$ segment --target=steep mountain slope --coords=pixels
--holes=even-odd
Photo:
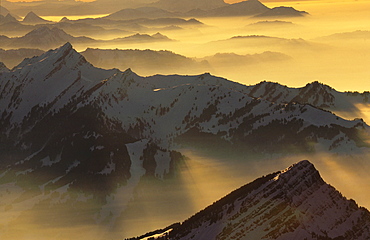
[[[129,69],[123,72],[116,69],[106,70],[94,67],[68,43],[61,47],[24,61],[9,72],[5,71],[0,73],[0,185],[7,197],[2,198],[0,207],[4,215],[4,226],[20,219],[30,219],[28,214],[35,213],[39,225],[56,226],[61,218],[68,227],[77,223],[112,225],[124,211],[142,177],[146,176],[156,179],[164,179],[173,173],[178,161],[184,161],[181,153],[175,151],[175,141],[198,141],[205,137],[221,142],[220,147],[230,146],[254,153],[315,152],[318,148],[325,151],[350,153],[368,149],[367,141],[360,136],[368,131],[368,126],[361,120],[348,121],[310,105],[294,103],[280,104],[248,96],[249,87],[207,74],[192,76],[179,75],[140,77]]]
[[[0,72],[8,72],[9,70],[3,62],[0,62]]]
[[[358,207],[354,200],[348,200],[330,185],[324,182],[319,173],[311,163],[305,160],[298,163],[282,171],[262,177],[236,190],[180,224],[175,224],[163,230],[156,231],[151,234],[147,234],[135,239],[147,239],[151,237],[155,239],[196,239],[238,239],[242,240],[247,239],[341,239],[365,240],[370,238],[370,213],[367,209]]]
[[[0,31],[3,35],[10,36],[18,36],[18,34],[24,35],[33,30],[34,30],[35,26],[31,25],[25,25],[17,21],[18,22],[11,21],[13,22],[7,22],[0,25]],[[1,19],[0,22],[2,21]]]

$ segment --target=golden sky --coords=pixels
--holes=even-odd
[[[25,2],[38,1],[42,1],[40,0],[7,0],[10,2]],[[245,0],[223,0],[227,3],[234,3],[243,1]],[[95,1],[93,0],[81,0],[79,1],[84,1],[88,2],[91,1]],[[78,1],[80,0],[76,0]]]

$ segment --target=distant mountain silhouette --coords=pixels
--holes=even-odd
[[[190,58],[168,51],[140,50],[123,50],[95,49],[89,48],[80,53],[91,63],[95,66],[108,69],[115,68],[123,70],[130,68],[136,71],[140,74],[148,75],[161,74],[179,74],[184,73],[193,74],[201,72],[208,65],[204,61],[200,63]]]
[[[22,37],[12,38],[4,38],[4,41],[0,42],[0,47],[5,48],[39,48],[45,50],[62,44],[66,42],[82,43],[82,42],[86,43],[90,43],[96,41],[96,40],[90,38],[84,37],[74,37],[68,34],[62,30],[55,27],[51,29],[45,26],[31,31]]]
[[[33,12],[32,11],[28,13],[23,20],[23,23],[30,24],[39,24],[51,22],[51,21],[46,20],[40,17]]]
[[[178,16],[176,14],[159,8],[153,7],[140,7],[142,8],[130,9],[123,9],[119,11],[109,15],[102,19],[119,20],[137,19],[142,18],[165,18]]]
[[[361,30],[357,30],[355,31],[349,32],[337,33],[322,37],[317,38],[317,40],[325,40],[323,41],[330,40],[366,40],[370,39],[370,31]]]
[[[0,62],[2,62],[7,66],[11,68],[17,65],[26,58],[30,58],[34,56],[38,56],[45,52],[44,51],[37,49],[30,49],[22,48],[18,49],[4,50],[0,48]]]
[[[263,63],[277,61],[284,61],[293,59],[289,56],[285,54],[277,52],[264,52],[260,54],[253,54],[241,55],[233,53],[218,53],[212,56],[210,56],[203,58],[205,60],[209,62],[211,66],[215,67],[216,69],[222,66],[227,67],[227,66],[234,67],[239,65],[243,65],[245,66],[258,63]]]
[[[308,13],[304,11],[299,11],[291,7],[286,7],[282,6],[280,7],[276,7],[269,10],[263,13],[256,15],[255,17],[263,18],[278,17],[302,17],[308,15]]]
[[[21,37],[10,38],[5,36],[1,36],[0,48],[10,49],[13,48],[38,48],[44,50],[46,50],[62,44],[68,42],[78,45],[82,45],[86,47],[93,46],[97,46],[108,43],[113,43],[117,44],[126,43],[149,42],[154,42],[173,41],[166,36],[158,33],[152,35],[146,34],[136,34],[125,37],[112,39],[113,40],[97,40],[92,38],[81,36],[83,37],[75,37],[67,33],[63,30],[59,28],[55,27],[42,26],[33,30],[25,35]]]
[[[115,43],[122,42],[143,42],[160,41],[172,41],[172,39],[171,39],[166,36],[161,34],[162,33],[157,33],[152,35],[146,34],[138,34],[140,33],[126,37],[122,38],[118,38],[111,40],[108,41],[113,42],[117,42]]]
[[[263,13],[270,10],[270,9],[259,1],[257,0],[247,0],[249,1],[238,2],[240,3],[231,4],[216,9],[210,10],[207,15],[216,17],[219,16],[248,16]]]
[[[175,0],[159,0],[159,1],[149,5],[152,6],[175,12],[186,12],[190,11],[194,9],[209,10],[224,6],[227,4],[222,0],[201,0],[203,1],[195,0],[181,0],[183,1]]]
[[[11,22],[15,22],[15,23],[19,21],[9,13],[4,17],[3,15],[0,15],[0,24],[2,24]]]
[[[289,26],[287,27],[295,25],[293,22],[277,20],[273,20],[275,21],[261,21],[254,23],[248,24],[247,27],[275,27],[279,26],[284,27]]]
[[[0,33],[6,35],[16,35],[21,34],[19,35],[24,35],[29,32],[35,29],[36,27],[32,25],[26,25],[21,23],[17,21],[16,22],[12,21],[8,22],[6,22],[2,24],[0,24]],[[1,21],[1,16],[0,18],[0,23]]]
[[[0,15],[5,16],[11,12],[7,11],[9,10],[5,8],[6,7],[0,6]]]

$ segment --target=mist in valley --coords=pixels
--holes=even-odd
[[[264,81],[278,82],[289,87],[303,87],[308,83],[316,81],[328,85],[338,91],[364,92],[369,90],[370,24],[368,20],[370,1],[336,1],[263,2],[267,7],[290,6],[310,14],[303,17],[278,17],[261,18],[250,16],[218,17],[190,16],[185,14],[160,18],[136,19],[109,19],[108,14],[113,13],[113,1],[106,1],[106,9],[95,9],[78,16],[79,11],[71,11],[70,15],[62,14],[48,15],[45,7],[34,12],[49,22],[31,24],[20,21],[8,23],[0,17],[0,36],[0,60],[10,69],[15,68],[22,60],[58,47],[68,41],[94,66],[107,69],[117,68],[123,71],[130,68],[139,76],[149,76],[157,74],[172,75],[197,75],[205,72],[246,85],[254,85]],[[22,191],[12,184],[4,182],[0,187],[1,206],[6,210],[0,224],[0,236],[7,239],[74,239],[78,238],[99,239],[119,239],[136,236],[184,220],[235,189],[261,176],[283,169],[296,162],[308,158],[320,172],[324,180],[335,187],[346,197],[355,199],[359,205],[370,208],[370,178],[369,149],[351,152],[350,148],[335,152],[321,151],[319,142],[314,153],[289,152],[269,153],[253,153],[247,149],[236,152],[232,146],[199,144],[180,140],[173,148],[184,156],[183,160],[177,163],[174,174],[163,179],[143,176],[136,187],[129,190],[132,198],[122,200],[117,197],[109,207],[112,212],[116,211],[115,222],[111,223],[108,217],[96,216],[95,223],[91,217],[100,204],[86,195],[76,192],[84,204],[75,207],[65,192],[55,193],[61,202],[60,209],[43,209],[42,205],[49,201],[36,191],[34,196],[25,196]],[[370,99],[349,108],[324,108],[349,121],[361,117],[368,125],[370,121]],[[41,27],[45,36],[54,36],[57,31],[60,38],[46,38],[44,43],[31,35]],[[12,7],[15,13],[23,18],[27,13],[24,6]],[[127,7],[137,7],[150,1],[128,2]],[[72,219],[74,209],[78,209],[79,220]],[[62,11],[67,13],[67,2]],[[88,6],[100,5],[98,1]],[[27,3],[31,7],[37,3]]]

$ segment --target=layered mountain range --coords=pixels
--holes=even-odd
[[[369,144],[361,137],[369,131],[368,125],[360,119],[346,120],[320,108],[341,103],[347,99],[352,102],[368,100],[368,94],[347,95],[315,82],[301,89],[293,89],[267,82],[254,86],[246,86],[207,74],[188,76],[177,75],[142,77],[128,69],[123,72],[117,69],[106,70],[94,67],[68,43],[61,47],[25,60],[11,70],[2,67],[0,73],[0,174],[1,187],[6,195],[0,206],[4,214],[12,217],[4,218],[8,225],[19,219],[25,219],[30,210],[39,212],[38,222],[51,225],[61,218],[68,224],[77,222],[112,224],[123,212],[141,178],[147,176],[159,179],[165,179],[175,172],[177,164],[185,160],[181,152],[176,151],[179,143],[195,143],[205,140],[220,147],[230,146],[251,153],[316,152],[318,149],[330,152],[357,152],[368,149]],[[59,206],[69,206],[66,211]]]
[[[97,46],[105,44],[112,44],[146,42],[154,42],[173,41],[162,34],[158,33],[152,35],[146,34],[141,34],[137,33],[130,36],[108,40],[98,40],[87,37],[75,37],[67,33],[63,30],[56,27],[50,28],[45,26],[34,29],[25,35],[21,37],[17,37],[11,38],[1,35],[0,36],[1,41],[0,46],[2,48],[8,49],[13,48],[37,48],[45,50],[58,46],[66,42],[71,42],[77,45],[90,46]]]
[[[127,0],[122,2],[118,7],[115,1],[100,1],[102,0],[91,3],[66,3],[62,2],[31,4],[25,5],[21,3],[6,2],[6,6],[10,11],[21,15],[25,15],[31,10],[45,16],[50,15],[89,15],[94,14],[111,13],[118,10],[121,6],[125,6],[126,15],[122,15],[122,19],[131,19],[144,17],[149,18],[181,16],[193,17],[200,16],[204,17],[235,16],[252,16],[261,15],[258,17],[294,17],[308,15],[303,11],[298,11],[290,7],[285,7],[269,8],[257,0],[250,0],[229,4],[221,0],[206,0],[202,1],[190,0],[183,1],[173,0],[145,1],[133,1]],[[40,19],[32,18],[35,20],[40,21]],[[50,12],[45,12],[46,8]],[[141,15],[145,13],[147,15]]]
[[[335,188],[324,182],[319,173],[309,161],[305,160],[291,166],[284,170],[264,176],[238,189],[181,223],[174,224],[164,229],[155,231],[133,239],[181,240],[186,239],[241,239],[277,239],[281,240],[300,239],[325,239],[329,240],[340,239],[366,240],[370,238],[370,213],[367,209],[357,206],[354,200],[349,200],[344,197]]]

